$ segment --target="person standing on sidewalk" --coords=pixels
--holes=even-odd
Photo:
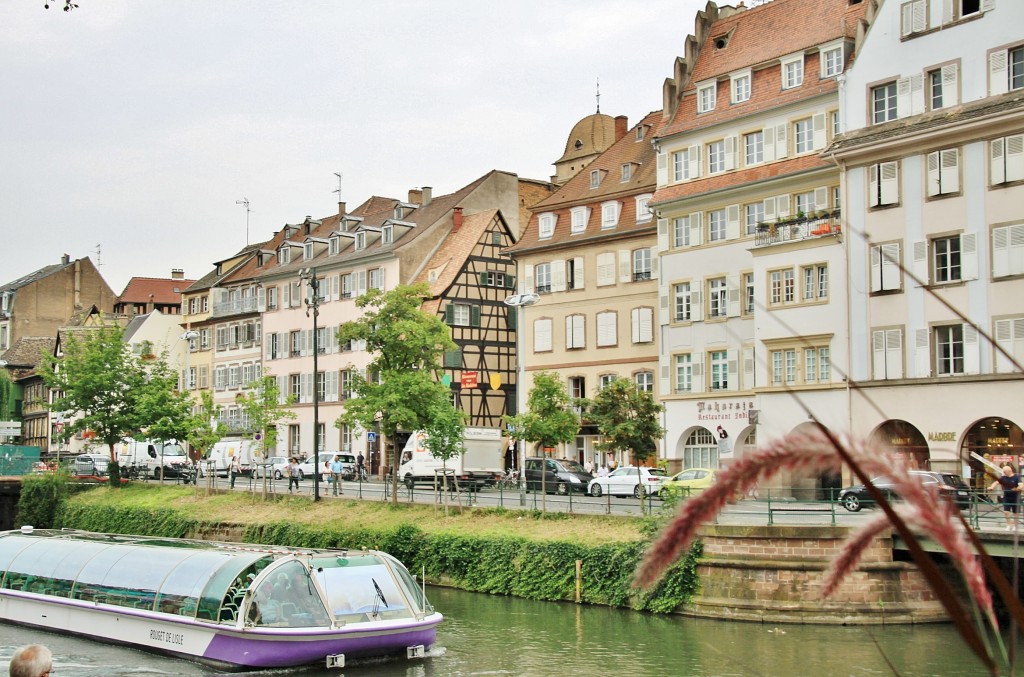
[[[1011,464],[1007,463],[1002,466],[1002,476],[998,478],[989,486],[989,490],[1003,489],[1003,509],[1007,524],[1006,530],[1014,530],[1018,528],[1018,514],[1020,502],[1021,478],[1016,472]]]
[[[293,486],[297,492],[299,489],[299,481],[300,471],[298,462],[296,458],[292,457],[289,462],[288,469],[289,482],[288,489],[289,493],[292,493]]]
[[[236,453],[232,456],[230,470],[230,488],[234,489],[236,477],[241,474],[240,453]]]
[[[334,496],[344,493],[341,487],[341,477],[343,470],[343,465],[340,458],[340,455],[335,455],[331,464],[332,487]]]

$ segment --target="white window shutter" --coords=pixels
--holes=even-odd
[[[552,348],[552,320],[549,318],[542,318],[534,321],[534,352],[550,351]]]
[[[657,186],[663,186],[668,184],[668,162],[667,153],[661,151],[657,156],[656,176]]]
[[[1011,225],[992,229],[993,277],[1001,277],[1024,273],[1024,224]]]
[[[824,186],[815,188],[814,197],[815,209],[820,210],[824,210],[828,208],[828,187]]]
[[[257,311],[262,313],[266,311],[266,289],[262,287],[258,287],[256,290],[257,306]]]
[[[990,11],[994,9],[996,0],[982,0],[982,4],[981,7],[982,11]]]
[[[762,129],[763,147],[763,156],[765,162],[770,162],[775,160],[775,133],[774,126],[769,126]]]
[[[700,145],[692,145],[687,150],[688,157],[687,162],[689,173],[688,178],[697,178],[701,176],[702,172],[703,157],[702,157]]]
[[[942,4],[942,24],[945,25],[950,23],[955,19],[954,10],[954,0],[941,0]],[[914,0],[914,2],[922,6],[920,11],[923,16],[924,12],[924,0]],[[917,30],[924,30],[924,26],[922,28]]]
[[[696,246],[703,244],[703,235],[702,212],[696,212],[689,215],[690,239],[690,246]]]
[[[727,389],[732,391],[739,390],[739,351],[735,350],[727,350]]]
[[[642,308],[634,308],[631,312],[631,337],[632,343],[640,343],[642,331],[641,326],[641,314]]]
[[[330,296],[332,300],[336,301],[340,299],[340,275],[335,275],[330,278],[331,288],[331,292]]]
[[[929,341],[929,331],[926,327],[922,329],[917,329],[915,333],[916,337],[915,342],[915,376],[918,378],[923,378],[931,376],[931,361]]]
[[[312,401],[311,374],[300,374],[300,402],[304,403]]]
[[[740,206],[736,204],[727,206],[726,233],[726,239],[733,240],[740,238]]]
[[[361,296],[367,292],[367,272],[364,270],[357,272],[357,295]]]
[[[903,362],[903,352],[902,329],[897,329],[886,330],[886,372],[887,378],[894,379],[902,379],[904,375]]]
[[[566,279],[565,260],[553,260],[551,263],[551,292],[558,292],[565,291],[566,287]]]
[[[979,333],[973,325],[964,322],[963,327],[964,373],[968,375],[980,374],[980,348]]]
[[[331,402],[338,402],[338,370],[330,370],[325,373],[325,400]]]
[[[945,149],[939,152],[940,178],[943,193],[956,193],[960,191],[960,182],[959,151],[956,147],[951,149]]]
[[[741,315],[742,307],[740,300],[740,287],[738,275],[726,275],[727,302],[726,313],[728,317],[738,317]]]
[[[691,356],[692,378],[692,388],[691,392],[703,392],[707,389],[705,388],[704,367],[704,354],[695,352]]]
[[[701,289],[696,289],[691,292],[690,300],[691,302],[691,321],[699,321],[703,320],[703,306],[702,302],[703,298],[703,294]]]
[[[884,380],[886,377],[886,355],[885,346],[886,330],[874,330],[872,333],[872,351],[873,355],[872,368],[872,378],[875,380]]]
[[[619,281],[623,283],[630,282],[632,278],[631,273],[631,252],[628,250],[619,250],[618,254],[619,270]]]
[[[585,264],[583,257],[574,257],[571,262],[573,273],[573,289],[585,289],[585,280],[584,276]]]
[[[520,293],[532,293],[534,290],[534,266],[531,264],[525,264],[523,277],[520,283]]]
[[[929,274],[928,245],[927,241],[915,241],[913,244],[913,263],[912,272],[918,279],[921,285],[925,285],[929,284]]]
[[[670,385],[670,366],[666,364],[660,365],[659,389],[661,393],[667,393],[671,392]]]
[[[776,200],[773,198],[768,198],[763,201],[764,218],[768,222],[773,222],[776,218]]]
[[[731,170],[736,169],[737,165],[736,159],[737,153],[737,136],[730,136],[725,138],[724,148],[725,150],[725,170]]]
[[[880,204],[897,204],[899,201],[899,175],[897,161],[883,162],[879,165],[880,177],[880,190],[881,200]]]
[[[977,234],[973,233],[964,233],[960,235],[961,259],[961,280],[973,280],[978,279],[979,273],[979,257],[977,245]]]
[[[785,217],[790,215],[790,196],[788,195],[781,195],[776,197],[776,213],[779,218]]]
[[[818,113],[813,116],[813,149],[820,150],[824,148],[827,142],[826,123],[826,113]]]
[[[940,152],[936,151],[927,154],[927,183],[926,192],[929,197],[940,194],[942,191],[940,171]]]
[[[780,159],[788,157],[788,149],[787,124],[781,124],[775,126],[775,159]]]
[[[897,290],[902,288],[902,271],[900,267],[901,242],[894,242],[882,245],[881,250],[882,269],[881,272],[883,290]]]
[[[925,109],[925,105],[923,79],[923,75],[919,73],[909,77],[910,91],[910,106],[909,115],[918,115],[923,113]]]
[[[879,195],[879,169],[880,165],[875,164],[868,167],[868,180],[869,186],[868,190],[869,194],[868,198],[868,203],[871,208],[882,205]]]
[[[282,306],[286,308],[291,307],[291,284],[287,283],[283,285],[283,302]]]
[[[1011,318],[996,321],[994,338],[996,343],[1000,348],[1019,362],[1024,362],[1024,318]],[[996,360],[996,373],[1011,373],[1016,370],[1010,359],[999,350],[995,350]]]
[[[877,292],[882,290],[882,247],[879,245],[872,245],[870,252],[870,292]]]
[[[910,77],[904,77],[897,80],[897,118],[901,118],[908,117],[911,113],[911,103],[910,96],[911,92]]]
[[[955,63],[944,65],[941,69],[942,90],[943,106],[959,105],[958,65]]]
[[[658,325],[664,325],[669,324],[669,297],[666,293],[662,293],[659,298]]]
[[[1024,179],[1024,133],[1006,137],[1005,142],[1005,181],[1016,181]]]
[[[989,85],[990,95],[994,96],[1008,92],[1008,50],[1003,49],[990,53],[989,58]]]
[[[990,185],[998,185],[1005,182],[1005,161],[1004,157],[1005,147],[1005,140],[1001,138],[999,139],[993,139],[990,143]]]
[[[668,219],[662,218],[657,219],[657,230],[658,234],[657,239],[657,247],[659,252],[663,251],[667,251],[669,247],[668,242]]]
[[[653,342],[653,309],[649,307],[639,308],[640,312],[639,320],[640,324],[639,328],[640,338],[640,342],[645,343],[649,343]]]
[[[651,280],[659,280],[660,264],[660,257],[655,252],[652,256],[651,265]]]
[[[746,347],[742,349],[743,369],[743,379],[742,388],[745,390],[751,390],[756,387],[755,374],[755,356],[753,347]]]

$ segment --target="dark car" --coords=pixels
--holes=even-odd
[[[910,475],[917,478],[925,485],[931,484],[937,486],[941,496],[953,501],[962,508],[968,506],[970,502],[970,488],[959,475],[934,471],[923,471],[915,470],[910,471]],[[858,511],[863,507],[870,507],[874,505],[874,501],[864,484],[859,484],[841,490],[838,496],[839,502],[849,511],[854,512]],[[894,491],[894,483],[892,479],[883,476],[872,478],[871,483],[890,501],[899,498]]]
[[[525,476],[527,490],[541,490],[542,484],[545,491],[566,495],[573,491],[580,493],[585,493],[589,482],[593,479],[593,475],[587,472],[582,465],[576,461],[567,459],[548,459],[537,457],[526,459]]]

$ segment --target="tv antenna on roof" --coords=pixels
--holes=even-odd
[[[102,265],[101,258],[101,243],[97,243],[94,252],[96,255],[96,264],[95,264],[97,268]]]
[[[596,100],[597,104],[596,111],[599,115],[600,111],[600,95],[599,80],[599,76],[596,81]]]
[[[244,205],[246,212],[246,246],[250,245],[249,244],[249,228],[250,214],[252,210],[250,208],[250,203],[247,198],[243,198],[240,200],[236,200],[236,205]]]
[[[342,191],[342,186],[343,174],[335,171],[334,176],[337,177],[338,187],[331,192],[338,193],[338,200],[341,201]]]

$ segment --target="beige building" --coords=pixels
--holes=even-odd
[[[531,219],[519,242],[507,251],[516,259],[520,293],[536,293],[541,297],[537,305],[518,307],[521,336],[519,359],[526,378],[519,395],[522,408],[537,371],[554,371],[565,380],[572,398],[592,397],[602,384],[616,377],[632,378],[641,389],[657,394],[655,375],[658,361],[654,323],[658,269],[655,220],[647,205],[655,186],[655,159],[651,141],[661,120],[661,113],[651,113],[630,130],[625,117],[589,116],[575,126],[566,144],[567,156],[574,150],[582,156],[595,137],[582,135],[580,130],[603,129],[614,122],[615,137],[597,136],[595,142],[611,144],[591,149],[586,164],[578,163],[571,179],[563,166],[566,156],[556,162],[556,178],[564,183],[548,198],[534,206]],[[596,429],[581,419],[580,435],[561,455],[600,465]]]

